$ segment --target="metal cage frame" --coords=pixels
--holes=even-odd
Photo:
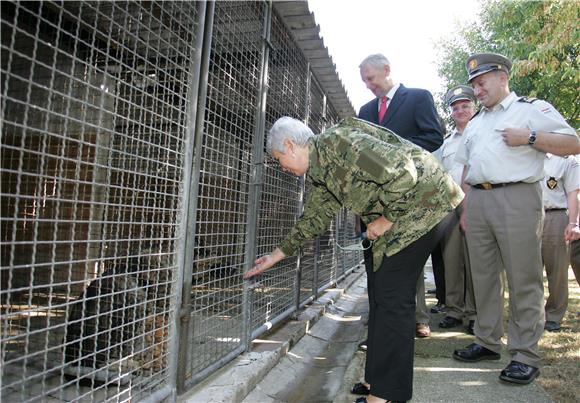
[[[326,234],[305,245],[300,255],[288,259],[253,283],[241,279],[256,257],[274,248],[302,214],[305,181],[282,172],[275,162],[264,155],[265,130],[281,115],[291,115],[306,122],[317,133],[338,122],[340,117],[292,33],[271,2],[6,1],[1,3],[1,155],[0,276],[1,370],[0,401],[98,401],[159,400],[182,393],[251,347],[251,340],[318,297],[319,293],[345,276],[362,261],[362,253],[338,250],[335,245],[353,243],[355,216],[345,211],[338,215]]]

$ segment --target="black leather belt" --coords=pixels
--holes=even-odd
[[[556,211],[565,211],[568,209],[564,208],[548,208],[544,210],[547,212]]]
[[[497,188],[504,187],[516,184],[522,183],[523,182],[518,182],[498,183],[492,183],[494,184],[487,182],[479,184],[473,185],[471,186],[478,189],[489,190]]]

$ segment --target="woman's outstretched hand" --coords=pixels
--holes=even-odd
[[[285,257],[285,254],[281,250],[277,248],[271,254],[260,257],[255,260],[253,267],[244,274],[243,278],[248,279],[259,274],[260,274],[273,266]]]

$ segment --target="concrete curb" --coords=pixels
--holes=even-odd
[[[351,403],[355,400],[357,396],[350,393],[352,386],[364,379],[364,370],[366,358],[366,353],[362,351],[357,351],[354,355],[351,362],[347,368],[344,376],[341,388],[332,403]]]
[[[178,402],[196,403],[223,402],[241,402],[288,352],[314,325],[337,300],[365,273],[364,267],[360,265],[333,288],[326,289],[323,294],[292,319],[288,321],[272,332],[261,337],[254,341],[252,351],[239,356],[190,390],[177,398]]]

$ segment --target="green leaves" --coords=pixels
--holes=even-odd
[[[510,88],[520,95],[527,95],[547,100],[565,117],[572,127],[578,128],[580,124],[580,76],[579,71],[580,31],[578,22],[580,18],[580,8],[577,2],[564,0],[554,1],[526,1],[482,0],[478,23],[463,27],[453,36],[445,38],[438,43],[439,59],[438,73],[445,79],[447,86],[438,94],[440,99],[449,87],[466,83],[465,61],[470,54],[483,51],[500,53],[512,59],[513,65],[510,81]]]

